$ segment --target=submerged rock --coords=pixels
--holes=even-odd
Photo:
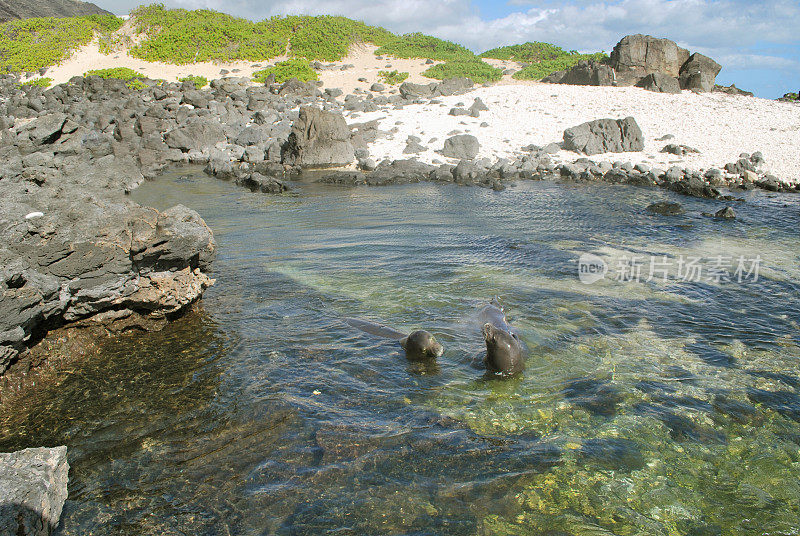
[[[685,212],[682,206],[678,203],[673,202],[661,201],[649,205],[646,209],[649,213],[670,216],[679,215]]]
[[[0,534],[11,536],[48,536],[58,525],[64,503],[67,498],[67,489],[69,465],[67,461],[67,446],[51,448],[31,448],[11,453],[0,453]]]

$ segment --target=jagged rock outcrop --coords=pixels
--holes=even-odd
[[[74,0],[0,0],[0,24],[9,20],[39,17],[70,17],[96,14],[107,15],[113,14],[91,3]]]
[[[646,76],[637,82],[635,85],[644,89],[655,92],[668,93],[676,94],[681,92],[680,84],[677,78],[661,73],[651,73]]]
[[[715,61],[707,56],[697,53],[693,53],[681,67],[679,75],[680,84],[682,89],[689,89],[704,92],[712,91],[715,85],[715,78],[721,70],[721,66]]]
[[[613,70],[610,66],[600,62],[582,60],[569,70],[559,71],[552,73],[543,79],[542,82],[576,85],[605,86],[612,86],[615,82],[615,75]]]
[[[300,109],[299,117],[294,123],[286,144],[282,149],[282,161],[286,164],[313,168],[336,167],[348,165],[355,159],[354,149],[350,140],[351,133],[342,115],[306,105]]]
[[[51,448],[31,448],[11,453],[0,453],[0,536],[49,536],[58,525],[63,506],[67,498],[67,490],[69,466],[67,460],[67,446]]]
[[[681,68],[689,57],[689,51],[679,46],[669,39],[657,38],[648,35],[636,34],[623,37],[614,48],[610,55],[610,65],[616,72],[618,86],[633,85],[641,79],[651,73],[658,73],[677,78],[680,74]]]
[[[563,135],[564,143],[564,149],[591,155],[609,152],[624,152],[641,151],[644,147],[644,138],[641,130],[633,117],[628,117],[623,119],[601,119],[587,122],[565,130]]]
[[[469,90],[474,86],[474,82],[468,78],[454,78],[444,80],[440,82],[432,82],[428,84],[419,84],[408,82],[401,84],[399,88],[400,95],[406,100],[429,99],[440,96],[449,96],[461,94]]]

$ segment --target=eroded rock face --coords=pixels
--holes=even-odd
[[[543,82],[576,85],[603,86],[612,86],[615,82],[615,75],[613,69],[608,65],[595,61],[590,61],[582,60],[568,70],[555,72],[542,79]]]
[[[661,73],[651,73],[646,76],[637,82],[635,85],[644,89],[655,92],[668,93],[681,93],[681,87],[677,78]]]
[[[644,138],[640,128],[632,116],[622,119],[601,119],[587,122],[564,131],[564,149],[591,155],[612,152],[630,152],[644,150]]]
[[[715,78],[721,70],[721,66],[714,60],[704,55],[697,53],[693,53],[682,66],[680,70],[680,82],[681,88],[706,92],[712,91],[715,85]]]
[[[348,165],[355,159],[354,149],[351,142],[351,133],[342,115],[324,110],[311,106],[305,106],[300,109],[299,117],[294,123],[286,145],[282,148],[282,160],[284,164],[313,168],[336,167]]]
[[[68,467],[66,446],[52,448],[31,448],[11,453],[0,453],[0,535],[17,536],[49,536],[53,530],[58,525],[64,503],[67,499]]]
[[[659,73],[677,78],[683,65],[689,57],[689,51],[679,46],[673,41],[640,34],[636,34],[623,37],[614,48],[610,55],[610,65],[616,72],[618,85],[632,85],[645,76],[651,73]]]

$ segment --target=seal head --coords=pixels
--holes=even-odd
[[[435,337],[429,332],[423,330],[419,330],[413,332],[400,340],[400,345],[406,352],[407,357],[412,360],[423,360],[440,357],[443,353],[444,349],[442,345],[436,341]]]
[[[484,361],[487,371],[493,375],[505,377],[514,375],[524,371],[525,351],[522,342],[512,333],[487,322],[483,326],[482,331],[486,344],[487,351]]]

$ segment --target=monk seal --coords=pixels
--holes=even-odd
[[[507,377],[518,374],[524,370],[527,350],[515,331],[508,323],[502,308],[497,300],[493,299],[490,303],[482,308],[479,314],[479,318],[482,324],[481,330],[486,344],[486,352],[484,363],[487,373],[492,376]]]
[[[415,361],[434,359],[441,356],[444,352],[444,348],[435,338],[432,334],[424,330],[417,330],[407,335],[389,327],[359,319],[351,318],[347,318],[346,321],[349,325],[367,333],[381,337],[396,340],[405,351],[407,359]]]

